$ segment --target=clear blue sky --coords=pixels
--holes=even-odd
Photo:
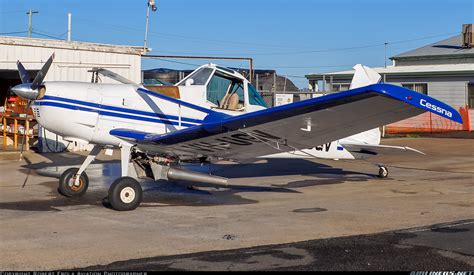
[[[463,23],[474,23],[474,0],[384,0],[326,0],[322,1],[310,0],[157,0],[158,11],[150,15],[149,44],[155,54],[188,55],[218,55],[254,57],[256,68],[276,69],[279,74],[295,76],[291,78],[299,87],[307,87],[307,81],[302,76],[314,72],[324,72],[348,69],[358,62],[370,66],[384,66],[384,42],[388,42],[388,57],[458,34]],[[27,31],[28,19],[25,13],[30,8],[40,12],[33,17],[33,30],[44,35],[33,34],[34,38],[49,36],[65,39],[67,27],[67,12],[73,13],[73,40],[130,45],[143,45],[145,25],[146,0],[113,1],[69,0],[56,1],[50,0],[0,0],[0,33],[21,32]],[[190,69],[194,66],[158,60],[148,60],[143,62],[143,68],[162,67]],[[217,62],[226,66],[248,66],[245,62]],[[177,60],[184,63],[203,64],[206,60]],[[26,36],[26,32],[12,35]]]

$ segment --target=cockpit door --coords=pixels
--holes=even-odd
[[[243,80],[238,78],[227,75],[218,71],[216,71],[212,77],[207,85],[206,90],[206,97],[207,101],[211,104],[211,108],[220,109],[218,110],[227,113],[232,113],[239,114],[245,111],[246,107],[245,100],[245,84]]]

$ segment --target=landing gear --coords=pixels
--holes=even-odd
[[[121,177],[115,180],[112,184],[109,189],[108,196],[108,200],[110,205],[114,210],[121,211],[128,211],[136,209],[140,205],[142,198],[143,193],[142,188],[139,182],[130,176],[134,170],[129,168],[130,164],[131,150],[132,147],[126,144],[122,144],[120,147],[121,153]]]
[[[378,177],[381,178],[386,178],[388,175],[388,171],[387,167],[380,165],[379,166],[379,170]]]
[[[87,175],[85,172],[86,169],[95,158],[102,149],[102,146],[95,145],[80,168],[71,168],[67,170],[61,175],[58,188],[58,192],[63,195],[67,197],[81,196],[86,192],[89,184],[89,180]]]
[[[115,180],[109,189],[108,198],[110,204],[113,209],[120,211],[128,211],[136,209],[140,204],[142,200],[142,189],[140,184],[134,179],[130,177],[122,177]]]
[[[77,176],[78,168],[70,168],[65,171],[61,176],[59,181],[58,192],[63,195],[67,197],[73,197],[82,196],[87,190],[89,184],[89,180],[87,175],[84,171],[78,178]]]

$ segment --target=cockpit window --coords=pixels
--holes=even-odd
[[[268,108],[267,104],[266,103],[261,96],[257,91],[253,85],[249,84],[248,85],[249,103],[252,105],[258,105],[263,107]]]
[[[189,76],[185,79],[193,79],[193,81],[194,81],[192,85],[206,85],[207,82],[209,78],[213,71],[213,69],[211,68],[202,68],[200,69]],[[187,81],[182,81],[180,85],[180,86],[184,86],[186,82]]]
[[[220,76],[216,73],[211,79],[207,87],[207,100],[213,103],[218,106],[219,106],[223,98],[224,98],[227,93],[229,89],[229,87],[232,82],[231,80]]]
[[[219,108],[224,109],[238,111],[243,111],[245,106],[244,95],[244,86],[242,80],[224,74],[216,71],[214,75],[211,79],[207,87],[207,100],[218,106]]]

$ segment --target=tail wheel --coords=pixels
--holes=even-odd
[[[59,181],[58,192],[63,195],[67,197],[73,197],[82,196],[88,190],[89,180],[87,175],[84,171],[80,177],[77,185],[75,184],[77,173],[80,170],[77,168],[70,168],[65,171],[61,176]]]
[[[388,177],[388,171],[387,167],[383,166],[379,166],[379,170],[378,177],[380,178],[384,178]]]
[[[143,192],[140,184],[134,179],[130,177],[121,177],[113,182],[109,189],[108,198],[110,204],[113,209],[120,211],[128,211],[136,209],[140,204],[142,200],[142,194]]]

